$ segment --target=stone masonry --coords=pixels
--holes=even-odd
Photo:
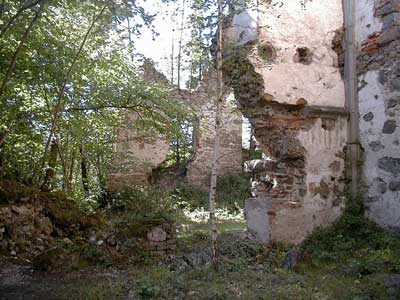
[[[348,179],[345,171],[350,162],[346,154],[349,132],[349,113],[346,106],[344,76],[344,50],[348,45],[344,44],[343,0],[291,0],[271,1],[261,1],[257,10],[245,10],[229,17],[225,22],[224,35],[223,71],[225,84],[232,88],[242,113],[250,121],[257,143],[263,154],[263,159],[246,162],[244,169],[252,175],[252,197],[246,202],[246,215],[250,236],[263,241],[302,242],[316,227],[327,226],[339,218],[343,210]],[[400,63],[400,0],[356,0],[355,30],[357,61],[359,124],[359,139],[363,152],[360,162],[362,173],[359,189],[366,205],[368,217],[384,227],[400,230]],[[195,154],[187,169],[187,182],[200,185],[208,178],[213,136],[214,108],[209,99],[215,98],[214,75],[210,74],[195,92],[174,90],[174,95],[184,103],[192,107],[199,119]],[[224,111],[224,119],[228,125],[224,128],[220,158],[222,174],[239,173],[241,169],[241,117],[233,114],[227,104]],[[161,158],[169,142],[161,140],[141,144],[149,154],[147,146],[163,150],[152,158]],[[148,80],[166,80],[153,68],[154,73]],[[152,168],[140,174],[149,174]]]
[[[363,195],[366,201],[368,216],[382,226],[396,229],[400,228],[400,103],[400,0],[358,0],[356,4],[356,33],[358,56],[359,107],[360,115],[360,139],[364,152],[363,177]]]
[[[343,13],[341,0],[294,1],[287,0],[275,5],[269,1],[261,2],[258,14],[250,11],[245,11],[233,17],[230,25],[225,30],[225,40],[224,67],[225,81],[230,83],[240,104],[243,114],[248,117],[253,128],[258,143],[266,159],[262,162],[249,163],[255,167],[246,168],[256,178],[263,179],[253,182],[254,198],[247,200],[246,213],[250,235],[264,241],[300,242],[316,228],[330,224],[340,216],[343,208],[345,187],[344,176],[348,116],[345,109],[345,91],[342,77],[343,55],[338,37],[343,30]]]
[[[151,61],[146,61],[143,66],[143,75],[146,80],[164,85],[170,91],[170,95],[194,112],[197,122],[195,129],[194,153],[187,167],[185,182],[191,185],[202,187],[206,187],[210,171],[210,167],[214,137],[214,126],[215,122],[214,105],[216,98],[216,83],[215,72],[209,71],[196,91],[182,90],[172,86],[163,74],[157,71]],[[127,185],[147,185],[153,169],[157,168],[166,158],[169,151],[169,140],[163,136],[151,134],[147,136],[141,132],[128,128],[118,129],[117,138],[115,145],[116,155],[113,168],[109,175],[109,190],[113,191]],[[221,146],[219,158],[219,175],[233,175],[242,173],[242,115],[233,109],[227,100],[223,110],[224,122],[221,135]],[[128,120],[135,118],[135,114],[129,114]]]

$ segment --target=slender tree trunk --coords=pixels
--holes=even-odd
[[[2,0],[2,2],[0,6],[0,18],[4,18],[3,17],[5,10],[5,0]]]
[[[47,170],[46,168],[45,178],[41,188],[42,191],[51,191],[53,179],[54,179],[56,174],[57,158],[58,150],[57,143],[54,139],[51,144],[50,151],[49,164]]]
[[[198,69],[198,83],[200,83],[202,79],[202,60],[201,57],[199,62]]]
[[[62,146],[57,139],[57,146],[58,152],[60,159],[62,167],[63,175],[63,184],[62,188],[64,192],[68,192],[70,190],[69,175],[68,177],[69,173],[68,168],[67,161],[64,155],[63,149],[67,148],[69,146],[62,147]]]
[[[256,0],[256,5],[257,21],[257,35],[258,39],[260,36],[261,30],[261,26],[260,9],[260,5],[259,1],[261,0]]]
[[[171,55],[171,84],[175,83],[174,82],[174,38],[172,38]]]
[[[178,165],[179,167],[181,159],[180,158],[180,144],[178,140],[176,142],[176,165]]]
[[[133,42],[130,23],[130,19],[128,16],[127,18],[128,32],[129,44],[131,60],[131,62],[134,62]]]
[[[105,174],[102,169],[103,164],[102,162],[102,158],[100,154],[98,154],[97,157],[97,161],[96,165],[97,175],[98,180],[100,189],[101,191],[101,196],[102,202],[106,202],[106,185],[107,181]]]
[[[34,17],[25,31],[17,48],[9,64],[7,69],[6,74],[1,84],[0,89],[0,98],[1,98],[5,90],[7,83],[11,80],[14,68],[18,58],[26,42],[33,27],[35,23],[38,19],[43,8],[43,5],[37,13],[36,13]]]
[[[105,5],[97,16],[95,16],[85,35],[75,56],[67,72],[62,85],[60,91],[58,95],[57,102],[53,113],[50,131],[49,135],[46,142],[42,160],[42,166],[44,164],[50,143],[54,133],[59,114],[62,109],[63,105],[64,95],[68,81],[72,73],[74,67],[77,62],[79,57],[81,53],[96,22],[100,17],[103,13],[107,7],[107,5]]]
[[[74,168],[75,167],[76,153],[75,149],[73,149],[72,152],[70,164],[69,171],[68,180],[70,184],[73,182]]]
[[[89,196],[89,187],[88,180],[87,163],[86,154],[82,145],[81,145],[79,149],[80,149],[81,161],[81,174],[82,184],[85,194],[86,197]]]
[[[178,60],[177,63],[177,81],[178,89],[182,88],[181,87],[181,78],[182,58],[182,45],[184,26],[185,8],[185,4],[186,0],[182,0],[181,17],[180,40],[179,38]]]
[[[252,126],[250,125],[251,126],[250,131],[251,129],[250,133],[249,144],[249,149],[250,155],[254,154],[256,149],[256,143],[254,139],[254,130]]]
[[[2,133],[0,133],[0,148],[1,148],[3,144],[4,144],[6,139],[10,132],[8,129],[7,131],[6,131]]]
[[[0,180],[3,176],[3,164],[4,160],[3,153],[0,149]]]
[[[219,262],[218,243],[217,241],[218,237],[215,212],[217,187],[218,165],[220,142],[220,129],[221,131],[223,100],[224,100],[223,93],[222,63],[223,21],[221,0],[218,0],[218,36],[217,59],[217,73],[218,89],[216,102],[215,121],[215,136],[213,148],[211,167],[211,173],[209,199],[210,220],[211,234],[211,243],[212,265],[217,272],[219,268]]]
[[[191,61],[190,71],[189,84],[189,90],[193,89],[193,61]]]

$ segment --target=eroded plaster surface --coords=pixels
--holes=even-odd
[[[337,66],[338,56],[332,48],[332,42],[337,31],[343,28],[343,14],[340,0],[321,1],[306,1],[288,0],[269,4],[260,4],[259,15],[246,11],[233,18],[233,27],[228,29],[231,41],[237,46],[242,46],[257,41],[257,47],[250,53],[249,58],[257,73],[261,75],[265,83],[264,91],[268,99],[282,103],[295,104],[306,102],[311,105],[319,105],[343,107],[345,99],[343,83],[340,72]],[[309,51],[309,56],[303,63],[299,61],[298,52],[303,50]],[[263,58],[263,47],[267,47],[265,55]],[[259,29],[254,25],[259,20]],[[249,24],[244,24],[245,20]]]
[[[248,205],[246,215],[253,235],[267,241],[274,240],[298,243],[308,236],[315,228],[330,224],[340,216],[344,203],[345,184],[344,180],[345,158],[344,151],[347,135],[347,114],[345,108],[344,84],[339,61],[341,41],[340,34],[343,30],[342,1],[296,1],[288,0],[277,3],[269,1],[260,3],[259,16],[248,12],[249,27],[242,23],[238,26],[227,27],[225,38],[227,45],[224,55],[224,72],[226,81],[231,84],[245,116],[249,118],[259,145],[265,156],[271,159],[267,162],[249,162],[247,170],[256,179],[253,184],[255,198],[248,201],[255,205]],[[256,32],[256,39],[249,33],[248,28],[253,28],[255,18],[260,26]],[[262,221],[255,225],[252,214],[256,220],[260,220],[260,211],[263,207],[267,208]],[[239,38],[247,37],[246,44]],[[267,204],[259,205],[260,201]]]
[[[115,154],[113,159],[112,168],[108,178],[108,191],[115,191],[124,186],[141,185],[147,185],[152,170],[162,163],[167,157],[169,150],[169,141],[164,137],[159,134],[150,134],[146,135],[138,129],[128,128],[119,128],[117,134],[117,139],[114,144],[114,148]],[[133,114],[127,118],[132,120]]]

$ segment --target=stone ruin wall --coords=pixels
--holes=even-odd
[[[252,124],[258,144],[264,154],[273,160],[258,162],[258,167],[248,170],[257,178],[269,177],[275,180],[276,185],[273,189],[263,186],[265,182],[256,183],[256,196],[247,201],[246,210],[249,231],[258,239],[292,242],[300,242],[317,227],[328,225],[339,217],[344,205],[345,183],[344,179],[345,161],[345,150],[347,135],[347,114],[345,108],[345,90],[342,76],[343,54],[338,46],[338,37],[343,31],[343,13],[341,0],[297,1],[288,0],[277,3],[269,1],[262,2],[259,15],[246,11],[233,17],[231,26],[226,27],[224,66],[225,81],[231,84],[240,103],[242,111]],[[261,26],[257,30],[257,23]]]
[[[147,185],[149,177],[153,169],[164,161],[169,151],[169,141],[164,137],[159,135],[154,137],[143,135],[141,131],[133,128],[119,128],[117,131],[117,139],[114,144],[114,149],[115,155],[112,164],[112,168],[108,177],[108,190],[112,192],[117,190],[122,187],[136,185]],[[134,113],[126,118],[133,121]]]
[[[194,112],[197,119],[195,138],[194,154],[187,167],[187,174],[184,180],[188,184],[205,188],[209,177],[213,144],[215,119],[213,102],[216,97],[215,75],[210,71],[196,91],[179,90],[174,86],[172,86],[163,74],[157,71],[152,63],[146,61],[143,67],[145,80],[165,85],[170,91],[172,97],[180,101]],[[109,177],[108,191],[115,191],[124,186],[147,185],[154,169],[155,169],[166,159],[169,152],[169,141],[166,137],[152,133],[146,134],[141,131],[130,128],[118,129],[117,138],[114,146],[116,154]],[[220,175],[234,175],[242,173],[242,117],[240,113],[233,111],[232,107],[227,102],[223,110],[224,124],[221,135],[221,142],[219,161]],[[136,115],[132,113],[127,116],[128,121],[134,119]]]
[[[231,18],[225,31],[224,66],[225,83],[233,88],[242,112],[251,121],[259,147],[272,160],[250,161],[247,169],[256,180],[254,197],[248,200],[246,204],[248,227],[258,240],[300,242],[317,227],[328,225],[339,217],[343,209],[346,189],[345,172],[346,167],[345,156],[349,116],[346,108],[343,75],[344,54],[343,33],[343,9],[341,0],[325,0],[303,1],[286,0],[277,2],[264,0],[259,15],[246,11]],[[400,150],[399,118],[400,100],[400,2],[396,0],[360,0],[356,2],[355,29],[358,79],[359,123],[359,138],[363,149],[361,194],[366,201],[367,215],[383,227],[400,228]],[[198,133],[197,152],[188,171],[189,182],[200,182],[208,177],[211,151],[212,129]],[[239,118],[233,120],[224,138],[222,145],[233,144],[222,151],[231,154],[221,156],[229,168],[231,160],[236,162],[233,172],[239,172],[241,158],[234,155],[241,153],[241,142],[237,139],[231,140],[230,136],[240,135]],[[197,92],[185,96],[193,106],[200,107],[200,128],[211,126],[213,121],[212,108],[206,100],[209,91],[206,83]],[[274,186],[269,185],[262,178],[274,179]]]
[[[358,57],[358,64],[357,69],[358,73],[359,91],[358,95],[360,118],[360,141],[364,151],[363,179],[365,199],[369,217],[382,226],[400,229],[400,121],[399,117],[400,113],[400,0],[357,0],[356,5],[356,33]]]
[[[213,149],[215,125],[215,105],[213,101],[216,99],[217,82],[216,73],[209,73],[205,78],[196,92],[193,93],[190,98],[192,99],[190,103],[195,109],[198,120],[196,138],[195,153],[188,165],[187,178],[188,185],[207,187],[211,168],[211,161]],[[235,110],[227,95],[226,99],[222,112],[222,118],[223,122],[220,135],[220,152],[218,156],[218,163],[219,175],[232,175],[241,174],[243,162],[242,157],[242,117],[241,113]],[[227,93],[231,90],[227,89]]]

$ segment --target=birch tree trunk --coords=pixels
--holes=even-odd
[[[178,89],[181,89],[181,79],[182,59],[182,44],[184,28],[185,12],[185,4],[186,0],[182,0],[181,13],[181,24],[180,33],[178,54],[177,69],[177,81]]]
[[[222,5],[221,0],[218,0],[218,28],[217,63],[217,93],[215,117],[215,134],[211,166],[211,173],[209,197],[210,222],[211,232],[211,243],[212,265],[217,272],[219,268],[219,260],[218,245],[217,241],[218,237],[216,222],[215,211],[216,196],[217,188],[218,166],[220,143],[220,129],[221,131],[223,100],[224,100],[223,93],[222,63],[222,53],[223,31],[222,24],[223,26]]]
[[[175,41],[173,36],[172,38],[171,45],[171,83],[173,86],[174,82],[174,45]]]

